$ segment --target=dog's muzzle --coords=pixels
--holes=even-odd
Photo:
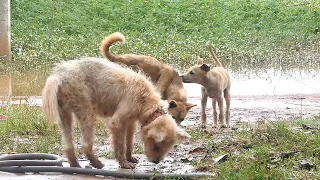
[[[180,77],[184,83],[191,83],[187,80],[186,80],[184,75],[180,75]]]

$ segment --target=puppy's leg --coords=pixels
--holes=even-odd
[[[123,168],[127,169],[131,169],[135,168],[135,164],[131,162],[129,162],[126,158],[126,138],[127,126],[126,122],[121,118],[126,117],[124,116],[118,115],[120,114],[115,113],[110,120],[112,122],[111,125],[111,130],[113,146],[114,146],[115,156],[119,163],[122,169]]]
[[[224,107],[223,98],[221,95],[223,94],[219,93],[220,96],[217,97],[217,100],[219,108],[219,118],[220,128],[226,128],[226,126],[224,122],[224,109],[223,111]]]
[[[83,114],[85,113],[78,112],[76,115],[78,119],[81,130],[82,136],[82,150],[90,162],[92,166],[99,169],[103,168],[104,165],[103,164],[94,153],[93,151],[93,147],[95,128],[95,118],[93,114],[92,113],[88,114]]]
[[[136,127],[136,123],[132,123],[128,125],[126,135],[127,145],[127,149],[126,156],[128,161],[133,163],[137,163],[139,161],[136,158],[132,157],[132,153],[134,144],[134,134]]]
[[[72,114],[71,110],[65,108],[61,108],[59,114],[60,112],[60,118],[59,125],[61,130],[62,136],[63,141],[65,145],[65,153],[67,157],[70,167],[81,167],[77,160],[73,143],[72,128]]]
[[[206,118],[207,118],[206,114],[206,110],[207,100],[208,96],[205,88],[203,87],[201,87],[201,94],[202,92],[201,103],[201,127],[204,128],[206,127]]]
[[[225,89],[224,92],[224,96],[226,103],[226,123],[228,128],[230,128],[230,106],[231,98],[230,91],[229,89]]]
[[[216,128],[217,126],[217,112],[216,108],[217,102],[216,98],[212,98],[212,102],[213,112],[213,123],[214,121],[213,127]]]

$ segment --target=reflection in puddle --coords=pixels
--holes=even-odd
[[[230,72],[231,80],[231,96],[240,95],[274,95],[297,94],[309,94],[320,93],[320,71],[313,70],[307,71],[293,70],[289,72],[284,72],[276,71],[273,69],[269,69],[262,72],[258,72],[254,74],[246,75],[238,75],[234,72]],[[185,84],[189,97],[200,97],[201,86],[196,84]]]

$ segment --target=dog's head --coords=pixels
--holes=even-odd
[[[183,82],[186,83],[199,83],[206,75],[210,70],[210,67],[206,64],[203,63],[203,59],[198,56],[198,64],[191,67],[190,67],[186,73],[180,76],[181,77]]]
[[[188,133],[178,126],[172,117],[166,114],[163,114],[154,120],[154,121],[147,125],[142,127],[140,132],[144,145],[144,150],[148,160],[155,163],[159,163],[167,154],[171,150],[174,145],[182,142],[187,140],[191,137]]]
[[[189,111],[192,107],[196,106],[195,104],[187,103],[178,101],[170,100],[169,99],[169,103],[168,112],[176,122],[179,125],[186,117]]]

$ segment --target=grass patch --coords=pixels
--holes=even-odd
[[[111,50],[118,53],[133,53],[151,55],[178,68],[182,69],[194,63],[198,54],[209,60],[209,54],[206,47],[208,43],[213,43],[219,56],[225,64],[234,70],[242,70],[244,65],[248,68],[259,67],[263,68],[278,67],[286,68],[295,67],[319,67],[318,57],[319,53],[320,3],[315,0],[293,1],[286,0],[282,1],[270,0],[263,1],[247,0],[237,0],[231,1],[215,0],[195,1],[197,0],[183,1],[176,0],[172,1],[128,1],[124,0],[116,1],[90,0],[81,2],[74,0],[53,1],[39,0],[30,1],[20,0],[11,0],[12,12],[12,55],[13,61],[8,69],[20,71],[31,69],[46,69],[54,62],[86,56],[101,56],[99,45],[102,39],[110,33],[117,31],[123,32],[127,39],[126,43],[117,45]],[[2,64],[0,69],[7,69],[9,66]]]
[[[263,124],[253,128],[245,128],[242,130],[237,130],[232,133],[234,138],[217,143],[215,150],[208,154],[207,156],[212,158],[205,158],[197,162],[198,167],[208,166],[208,164],[212,164],[213,159],[223,154],[228,154],[229,158],[224,162],[212,166],[210,170],[217,173],[218,179],[287,179],[291,178],[296,179],[316,179],[320,178],[320,173],[317,167],[308,169],[302,168],[300,163],[304,160],[310,161],[313,165],[317,166],[320,162],[319,148],[320,144],[319,117],[308,119]],[[217,140],[217,133],[211,139],[203,138],[200,140],[206,142],[208,148],[212,142]],[[302,123],[314,129],[307,130],[302,128]]]

